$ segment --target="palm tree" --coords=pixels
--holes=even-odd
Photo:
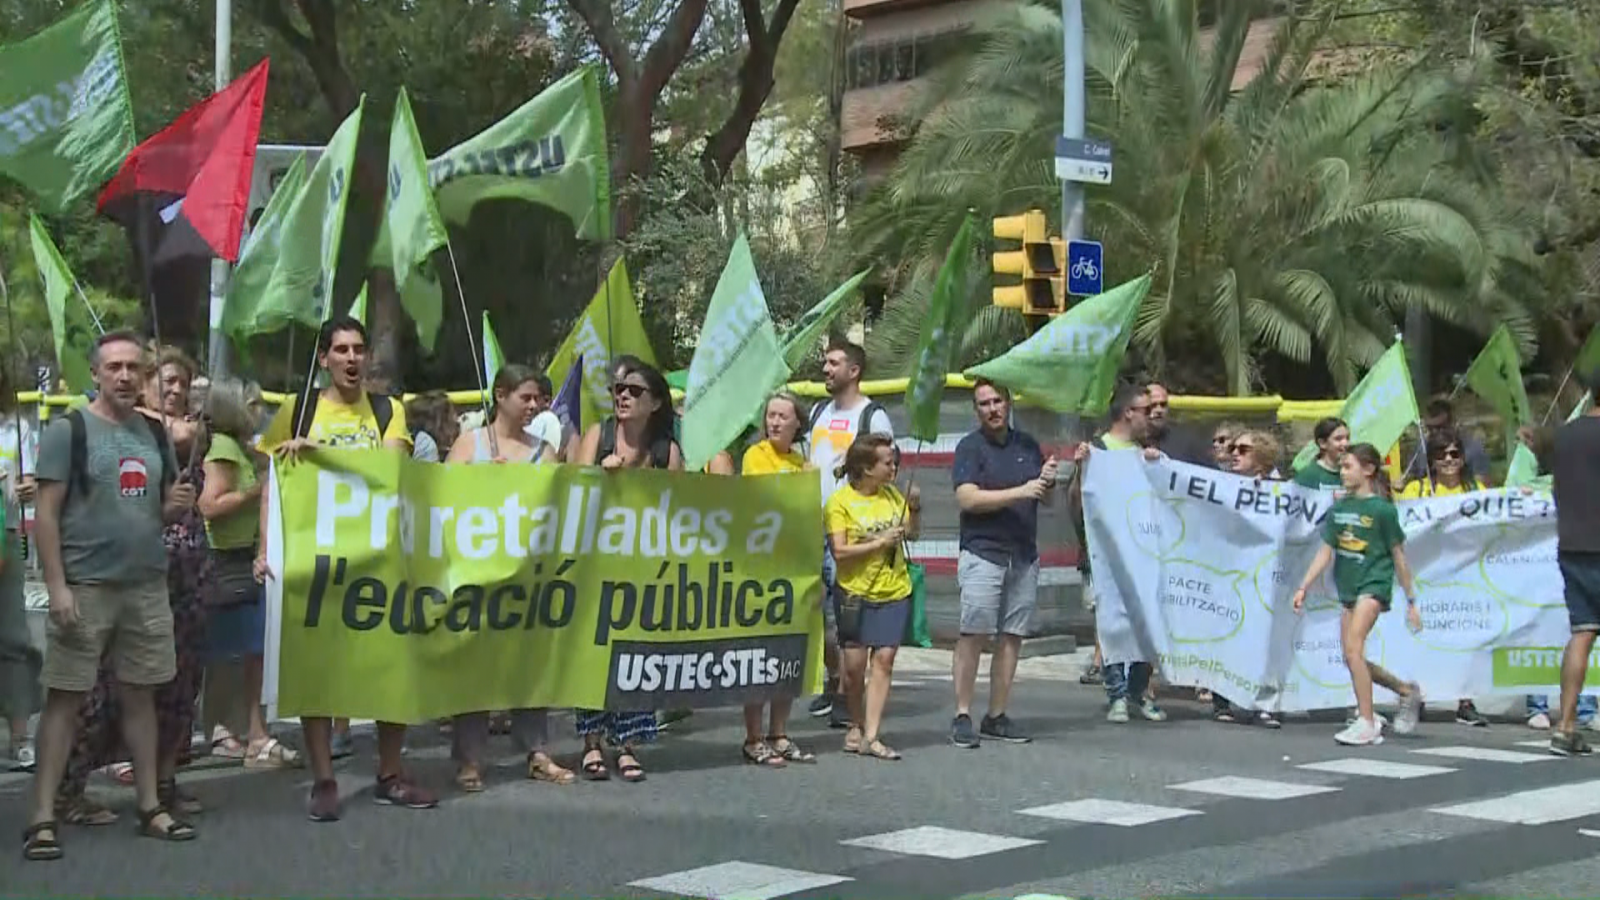
[[[1226,3],[1212,32],[1202,33],[1195,0],[1087,0],[1090,131],[1114,141],[1116,182],[1088,194],[1093,235],[1107,242],[1109,275],[1116,281],[1152,270],[1156,280],[1137,321],[1133,347],[1155,371],[1219,359],[1229,393],[1249,393],[1265,353],[1308,364],[1317,355],[1339,388],[1347,391],[1388,344],[1406,310],[1414,308],[1485,334],[1505,320],[1528,348],[1535,329],[1526,301],[1539,286],[1524,231],[1487,187],[1456,166],[1439,130],[1463,86],[1419,63],[1320,85],[1311,76],[1333,13],[1283,18],[1261,70],[1240,92],[1231,84],[1257,7],[1247,0]],[[1050,151],[1060,126],[1061,20],[1051,7],[1017,2],[978,27],[971,52],[938,72],[912,118],[920,123],[898,166],[857,220],[859,245],[915,268],[948,241],[968,207],[990,216],[1058,205]],[[921,316],[886,316],[879,332]],[[888,349],[904,342],[884,333],[875,341]]]

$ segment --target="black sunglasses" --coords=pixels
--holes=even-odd
[[[627,383],[618,383],[613,386],[612,390],[614,395],[619,397],[625,395],[631,398],[636,399],[640,398],[647,392],[648,388],[642,385]]]
[[[1230,445],[1228,449],[1232,453],[1236,455],[1251,452],[1255,449],[1253,444],[1247,443],[1239,443],[1237,442]]]

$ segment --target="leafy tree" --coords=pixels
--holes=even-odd
[[[1093,0],[1086,4],[1091,132],[1114,140],[1117,182],[1088,194],[1092,230],[1116,250],[1107,261],[1112,282],[1153,270],[1156,282],[1138,317],[1133,346],[1146,366],[1180,384],[1245,394],[1260,383],[1261,365],[1274,357],[1307,364],[1315,355],[1338,389],[1347,390],[1390,340],[1400,317],[1411,308],[1485,334],[1504,319],[1527,346],[1535,336],[1526,298],[1540,288],[1526,236],[1492,189],[1456,165],[1435,129],[1460,86],[1426,68],[1383,69],[1324,84],[1315,80],[1313,66],[1333,17],[1285,18],[1260,73],[1240,92],[1232,83],[1257,5],[1226,3],[1212,35],[1203,37],[1196,3],[1182,0]],[[1061,21],[1055,9],[1026,3],[1006,6],[977,30],[971,52],[939,73],[910,120],[920,123],[910,146],[859,222],[861,244],[915,269],[943,252],[967,208],[987,216],[1058,205],[1050,152],[1060,123]],[[887,317],[878,330],[915,325],[921,316]],[[906,347],[903,335],[878,335],[885,347]],[[915,287],[901,295],[915,304]]]

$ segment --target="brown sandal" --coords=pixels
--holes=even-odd
[[[863,735],[860,727],[852,723],[847,730],[843,745],[843,752],[850,754],[859,754],[862,750],[862,745]]]
[[[877,739],[872,739],[861,752],[861,755],[883,761],[898,761],[903,758],[901,754]]]
[[[600,747],[593,747],[585,750],[581,764],[582,775],[586,780],[595,781],[602,781],[609,780],[610,774],[603,751]]]
[[[616,764],[619,776],[626,782],[633,783],[644,782],[647,777],[646,771],[633,751],[625,749],[617,755]],[[631,762],[624,762],[624,760],[631,760]]]
[[[767,737],[767,742],[778,755],[788,762],[807,764],[818,762],[816,755],[803,749],[793,741],[785,735],[776,735]]]
[[[783,768],[787,763],[783,756],[764,741],[757,741],[753,743],[745,743],[742,748],[742,755],[745,763],[772,768]]]
[[[462,765],[458,771],[455,780],[457,787],[465,793],[479,793],[485,790],[484,780],[478,768],[472,765]]]
[[[59,827],[55,821],[44,821],[29,826],[23,833],[24,846],[23,854],[26,861],[51,861],[61,859],[65,853],[59,840]]]
[[[58,821],[68,825],[88,827],[101,827],[115,824],[120,818],[116,812],[90,799],[84,794],[69,800],[58,798],[55,807],[55,811]]]
[[[168,842],[185,842],[194,840],[197,836],[196,830],[188,823],[175,817],[166,807],[159,805],[149,810],[140,810],[137,814],[139,821],[139,833],[144,836]],[[165,826],[157,826],[154,821],[161,816],[166,816],[169,823]]]
[[[532,780],[561,785],[574,784],[578,777],[570,770],[558,764],[547,754],[537,751],[527,756],[527,777]]]

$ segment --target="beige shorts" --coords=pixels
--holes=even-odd
[[[52,620],[47,624],[47,645],[41,680],[46,688],[83,693],[94,687],[100,662],[109,647],[113,671],[120,682],[133,685],[158,685],[171,681],[176,675],[174,628],[165,578],[134,584],[70,586],[80,620],[73,626],[62,628]]]

